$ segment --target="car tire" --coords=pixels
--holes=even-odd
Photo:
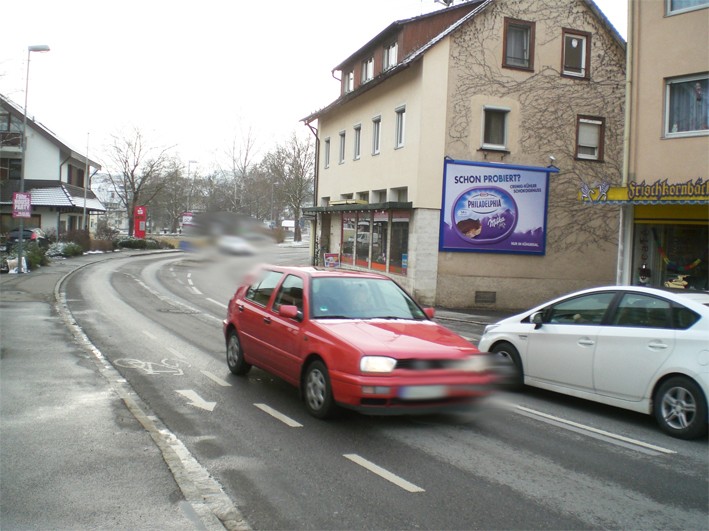
[[[311,415],[317,418],[324,419],[333,416],[337,408],[333,398],[329,374],[326,367],[323,362],[318,360],[311,362],[307,367],[303,379],[303,397],[306,408]]]
[[[236,330],[232,329],[228,335],[226,345],[226,352],[227,364],[231,372],[236,375],[245,375],[250,371],[251,365],[245,362],[239,338]]]
[[[678,376],[667,380],[658,388],[654,396],[653,407],[656,420],[663,431],[674,437],[684,439],[692,439],[700,437],[707,433],[707,401],[700,387],[688,377]]]
[[[524,380],[521,359],[517,350],[513,345],[507,342],[503,342],[495,345],[490,352],[494,354],[494,358],[503,376],[502,381],[503,387],[512,390],[521,390],[524,384]]]

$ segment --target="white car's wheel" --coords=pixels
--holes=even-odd
[[[707,434],[707,404],[706,399],[700,387],[689,378],[678,376],[669,379],[660,386],[654,396],[654,409],[655,417],[662,430],[675,437],[685,439],[692,439]]]

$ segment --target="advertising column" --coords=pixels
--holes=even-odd
[[[134,237],[140,239],[144,239],[145,237],[147,216],[147,206],[136,206],[134,212]]]

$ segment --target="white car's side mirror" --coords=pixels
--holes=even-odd
[[[531,316],[530,321],[535,325],[535,329],[540,329],[543,323],[543,314],[540,310],[540,312],[536,312]]]

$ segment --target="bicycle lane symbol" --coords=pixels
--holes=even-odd
[[[180,367],[178,362],[168,359],[164,359],[159,363],[127,358],[121,358],[114,361],[115,365],[125,368],[142,370],[149,375],[165,374],[177,376],[181,376],[185,374]]]

